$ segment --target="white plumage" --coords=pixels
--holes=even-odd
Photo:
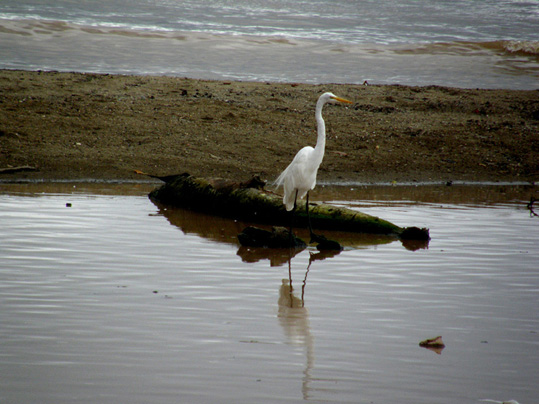
[[[304,198],[316,185],[317,172],[324,156],[326,136],[324,119],[322,117],[322,109],[326,103],[334,103],[338,102],[351,103],[351,101],[338,97],[328,92],[321,95],[317,101],[315,115],[318,135],[317,142],[315,147],[307,146],[298,151],[298,152],[292,161],[274,182],[278,186],[283,185],[284,191],[283,202],[288,212],[294,209],[297,198]]]

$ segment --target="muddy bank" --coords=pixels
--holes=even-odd
[[[319,182],[442,181],[539,181],[539,90],[469,90],[439,87],[280,84],[271,83],[206,81],[169,77],[104,75],[71,73],[4,71],[0,72],[0,169],[27,166],[36,170],[0,172],[0,180],[35,179],[63,179],[140,180],[134,169],[159,175],[186,172],[199,176],[218,176],[243,179],[257,173],[264,179],[273,180],[302,146],[315,144],[314,106],[318,96],[326,90],[354,101],[352,106],[326,106],[324,113],[328,136],[325,158],[319,173]]]

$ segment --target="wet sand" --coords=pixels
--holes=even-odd
[[[159,76],[133,76],[0,70],[0,180],[145,180],[135,170],[160,175],[188,172],[198,176],[218,176],[243,180],[257,173],[264,179],[273,180],[302,146],[316,144],[314,108],[318,96],[326,90],[355,102],[350,106],[325,106],[324,113],[328,137],[325,157],[318,175],[319,182],[502,181],[539,181],[539,90],[474,90],[439,87],[281,84],[277,83],[209,81]]]

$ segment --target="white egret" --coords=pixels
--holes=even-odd
[[[275,181],[277,187],[283,184],[284,192],[283,202],[287,211],[295,211],[298,197],[302,199],[306,196],[306,209],[311,239],[315,236],[312,230],[309,213],[309,191],[315,188],[317,173],[324,156],[326,137],[325,124],[322,114],[322,110],[325,104],[338,102],[351,104],[352,102],[343,98],[338,97],[332,93],[326,92],[319,97],[316,105],[315,116],[317,124],[317,142],[315,147],[307,146],[298,151],[293,160]]]

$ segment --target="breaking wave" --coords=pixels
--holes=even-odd
[[[539,41],[501,41],[502,46],[507,52],[517,54],[521,54],[539,56]]]
[[[498,40],[500,41],[474,42],[468,41],[440,42],[428,43],[417,45],[410,44],[401,46],[397,46],[396,53],[405,54],[438,54],[467,55],[480,54],[486,52],[494,52],[499,54],[512,55],[517,55],[539,57],[539,41]]]

